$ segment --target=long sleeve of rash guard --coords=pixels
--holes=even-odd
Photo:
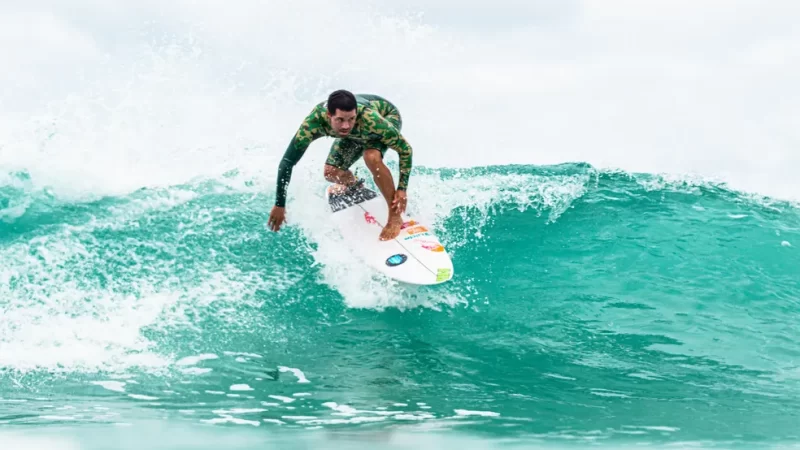
[[[281,207],[285,207],[288,187],[291,177],[293,168],[302,157],[309,146],[313,141],[325,135],[324,124],[323,120],[320,116],[319,108],[315,108],[306,118],[300,126],[290,142],[280,162],[277,180],[275,205]]]

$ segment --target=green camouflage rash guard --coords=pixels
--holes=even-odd
[[[377,147],[388,147],[396,150],[399,155],[399,175],[397,190],[406,190],[412,166],[412,148],[395,125],[385,117],[394,115],[400,117],[396,107],[388,101],[376,95],[357,94],[356,98],[357,102],[357,114],[355,123],[349,135],[343,139],[351,141],[366,148]],[[337,137],[327,118],[327,102],[322,102],[315,106],[301,124],[285,152],[279,166],[276,195],[276,206],[285,207],[287,191],[293,168],[313,141],[324,136]]]

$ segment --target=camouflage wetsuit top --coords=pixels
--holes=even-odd
[[[412,166],[412,148],[401,134],[402,122],[399,112],[395,106],[387,100],[376,95],[356,94],[357,114],[354,126],[347,137],[335,139],[325,163],[346,170],[362,155],[365,149],[378,149],[383,157],[387,148],[394,148],[399,153],[399,173],[398,190],[406,190]],[[301,158],[311,143],[318,138],[326,136],[337,136],[327,118],[327,101],[317,104],[304,120],[290,142],[280,163],[277,183],[276,206],[285,207],[287,190],[293,168]]]

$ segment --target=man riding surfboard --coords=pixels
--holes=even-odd
[[[270,214],[268,225],[274,231],[278,231],[285,219],[285,209],[286,195],[293,168],[313,141],[324,136],[335,137],[324,167],[324,178],[330,182],[350,187],[360,183],[349,169],[362,156],[375,182],[389,205],[389,218],[380,235],[381,240],[392,240],[399,234],[402,224],[401,213],[405,211],[407,200],[406,191],[412,166],[412,148],[401,134],[402,120],[399,112],[393,104],[380,96],[364,94],[355,95],[345,90],[337,90],[330,94],[327,101],[317,104],[301,124],[288,146],[279,165],[275,205]],[[392,174],[382,160],[387,148],[395,149],[399,155],[399,182],[395,189]]]

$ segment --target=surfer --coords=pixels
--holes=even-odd
[[[373,176],[375,182],[389,205],[389,218],[380,235],[381,240],[392,240],[399,234],[402,224],[401,214],[405,211],[407,200],[406,191],[412,166],[412,148],[401,134],[402,121],[398,109],[387,100],[377,95],[360,94],[355,95],[345,90],[338,90],[331,93],[326,101],[316,105],[302,123],[289,144],[279,165],[276,200],[269,217],[268,226],[274,231],[278,231],[285,220],[285,206],[287,190],[293,168],[313,141],[324,136],[335,137],[324,167],[324,176],[327,181],[349,187],[353,187],[364,181],[355,178],[349,167],[362,157]],[[399,155],[399,181],[395,189],[392,174],[382,160],[387,148],[395,149]]]

